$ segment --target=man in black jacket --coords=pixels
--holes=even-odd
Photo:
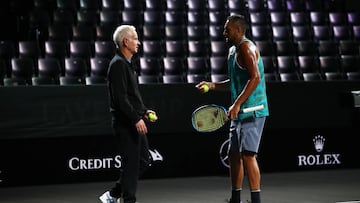
[[[133,55],[137,53],[140,44],[135,27],[130,25],[121,25],[114,31],[113,40],[117,47],[117,51],[110,63],[107,76],[108,82],[108,88],[110,107],[110,111],[112,115],[112,126],[117,139],[118,148],[122,159],[122,166],[120,170],[120,175],[119,179],[111,189],[98,198],[104,203],[116,203],[118,199],[123,198],[124,203],[132,203],[136,202],[136,192],[138,180],[142,173],[150,164],[150,157],[147,137],[146,135],[148,131],[146,126],[145,119],[155,123],[157,118],[155,112],[146,108],[143,102],[139,89],[135,69],[131,61]]]

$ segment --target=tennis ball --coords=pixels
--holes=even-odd
[[[148,117],[150,121],[154,121],[157,120],[157,117],[155,113],[149,113]]]
[[[204,91],[204,93],[208,92],[209,90],[209,86],[205,84],[203,85],[202,86],[202,87]]]

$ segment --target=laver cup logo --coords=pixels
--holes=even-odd
[[[341,164],[340,155],[339,153],[323,153],[325,146],[326,141],[325,137],[321,136],[322,135],[318,135],[314,137],[312,141],[313,141],[314,148],[315,150],[318,154],[316,154],[298,155],[298,166],[302,167],[305,166],[312,166],[339,165]]]

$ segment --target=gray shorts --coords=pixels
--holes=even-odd
[[[248,151],[257,153],[258,151],[259,146],[265,122],[266,117],[260,117],[258,118],[254,118],[246,120],[232,120],[230,125],[230,129],[229,138],[230,138],[229,151],[234,152],[239,152]]]

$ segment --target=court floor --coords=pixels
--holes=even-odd
[[[262,203],[325,203],[348,202],[360,202],[354,200],[360,200],[360,169],[335,169],[331,170],[324,170],[296,172],[262,173]],[[228,177],[224,176],[212,176],[210,177],[191,177],[164,179],[150,179],[140,180],[138,191],[138,201],[141,203],[224,203],[226,198],[228,198],[230,193],[230,186]],[[89,183],[63,184],[0,188],[0,203],[46,203],[50,202],[55,203],[100,203],[97,197],[112,186],[113,182],[92,182]],[[242,194],[244,203],[249,199],[249,191],[247,186],[244,186]]]

